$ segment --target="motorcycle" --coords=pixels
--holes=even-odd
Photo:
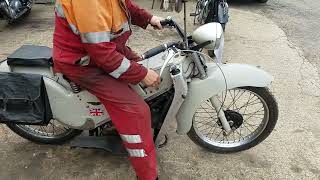
[[[226,0],[198,0],[197,5],[196,3],[196,8],[195,12],[190,14],[190,16],[194,16],[194,24],[200,24],[200,25],[205,23],[216,22],[220,23],[222,26],[223,30],[225,30],[226,23],[228,22],[229,18],[229,6]]]
[[[213,152],[222,153],[230,153],[248,149],[258,144],[267,138],[275,126],[278,118],[278,109],[276,100],[268,88],[272,81],[272,76],[258,67],[242,64],[229,64],[215,63],[208,56],[201,52],[202,49],[212,49],[221,53],[221,49],[223,42],[223,29],[219,23],[209,23],[201,26],[188,37],[186,31],[186,20],[183,29],[171,17],[160,22],[163,26],[175,29],[182,40],[178,42],[166,43],[151,49],[142,55],[142,64],[157,71],[162,79],[159,88],[147,87],[142,84],[132,85],[133,89],[143,97],[149,106],[152,116],[152,127],[154,131],[154,142],[159,149],[168,142],[167,132],[170,125],[176,121],[178,134],[187,134],[192,141],[204,148]],[[50,48],[41,46],[23,46],[16,51],[0,64],[0,121],[5,124],[13,131],[22,137],[37,143],[60,144],[70,141],[70,147],[96,148],[107,150],[115,154],[125,154],[121,139],[115,130],[107,111],[95,96],[67,79],[61,74],[52,72],[53,65]],[[179,12],[184,4],[184,14],[186,14],[186,2],[180,2],[175,9]]]
[[[23,16],[24,16],[28,15],[31,11],[33,0],[0,0],[0,19],[4,19],[8,20],[9,23],[11,23],[17,20]]]

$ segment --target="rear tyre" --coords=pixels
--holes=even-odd
[[[61,144],[65,143],[70,140],[76,136],[80,135],[82,132],[81,130],[71,129],[66,127],[59,123],[58,126],[56,121],[55,120],[51,120],[47,126],[24,125],[11,124],[7,124],[8,127],[14,132],[20,136],[33,142],[43,144]]]

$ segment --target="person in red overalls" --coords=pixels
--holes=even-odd
[[[126,46],[126,42],[131,34],[131,25],[137,25],[145,29],[150,24],[162,30],[160,22],[161,18],[153,16],[146,11],[140,8],[130,0],[57,0],[55,8],[55,26],[53,42],[53,51],[54,67],[56,72],[60,72],[73,82],[79,85],[93,94],[101,101],[106,108],[110,116],[112,121],[120,135],[128,152],[130,161],[139,179],[144,180],[153,180],[157,178],[157,172],[156,155],[151,128],[151,116],[149,107],[139,95],[129,87],[129,84],[136,84],[141,82],[148,86],[156,86],[161,82],[158,74],[152,70],[148,69],[137,63],[140,59],[130,48]]]

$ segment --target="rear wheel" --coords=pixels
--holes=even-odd
[[[268,90],[267,88],[245,87],[228,90],[227,96],[224,93],[217,97],[222,102],[225,98],[225,101],[221,110],[223,110],[232,130],[230,134],[227,135],[224,131],[221,123],[217,116],[217,113],[209,101],[205,101],[197,110],[193,118],[193,122],[192,127],[188,134],[189,138],[197,144],[213,152],[220,153],[231,153],[245,150],[255,146],[267,138],[275,127],[278,117],[278,109],[277,104],[272,94]]]
[[[83,131],[74,129],[68,128],[57,121],[55,120],[51,120],[47,126],[29,125],[27,125],[7,124],[8,127],[17,134],[22,137],[36,143],[51,144],[62,144],[70,140],[81,133]]]

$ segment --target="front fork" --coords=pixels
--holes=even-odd
[[[218,117],[221,123],[224,130],[224,134],[227,135],[229,135],[232,131],[232,130],[228,121],[225,116],[225,114],[222,108],[222,105],[219,100],[217,96],[216,95],[212,97],[211,96],[210,101],[212,105],[215,109],[218,115]],[[198,54],[196,53],[192,53],[194,60],[196,66],[198,70],[200,75],[200,79],[204,79],[207,78],[207,75],[204,67],[201,62],[201,60]],[[223,49],[223,46],[222,47]]]
[[[163,143],[162,142],[169,127],[172,121],[176,119],[176,115],[187,95],[188,91],[188,86],[186,81],[183,75],[183,71],[181,63],[170,67],[170,73],[173,83],[175,91],[174,97],[172,101],[171,105],[164,120],[160,130],[156,138],[156,142],[155,143],[157,147],[161,147]]]
[[[212,97],[211,96],[210,101],[212,105],[215,109],[218,115],[219,120],[221,123],[224,130],[224,135],[229,135],[232,131],[232,130],[228,121],[223,110],[222,105],[219,100],[217,96],[216,95]]]

